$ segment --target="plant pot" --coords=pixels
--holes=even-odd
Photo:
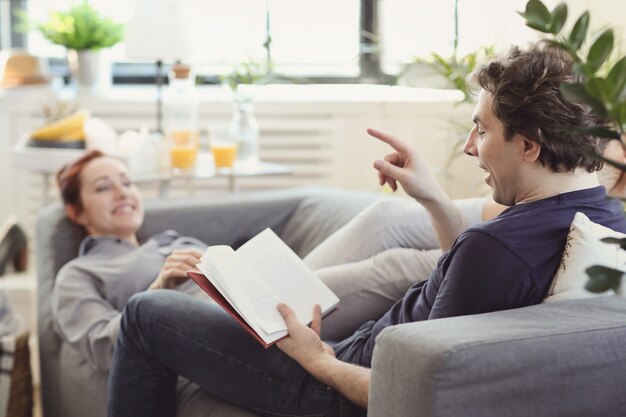
[[[72,78],[76,84],[79,91],[92,93],[104,90],[110,86],[110,63],[103,50],[68,50],[67,57]]]

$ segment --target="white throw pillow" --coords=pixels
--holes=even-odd
[[[566,245],[561,262],[544,302],[567,300],[593,297],[594,296],[613,293],[613,290],[602,293],[592,293],[584,289],[588,276],[585,271],[590,266],[599,265],[623,270],[626,262],[626,251],[620,249],[619,245],[603,243],[599,240],[606,237],[625,238],[625,234],[614,231],[604,226],[594,223],[583,213],[577,212],[569,230]]]

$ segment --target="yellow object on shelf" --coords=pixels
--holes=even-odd
[[[171,163],[173,168],[185,169],[193,167],[195,164],[196,158],[199,150],[195,147],[185,146],[171,146],[170,151]]]
[[[172,130],[167,133],[170,149],[171,164],[173,168],[186,169],[193,167],[195,164],[199,146],[199,135],[197,131],[193,131],[180,129],[181,130]]]
[[[222,143],[218,142],[211,143],[211,151],[213,155],[215,166],[217,168],[232,168],[237,155],[237,144],[233,142],[226,142]]]
[[[84,139],[84,129],[83,131],[84,122],[90,115],[89,111],[85,110],[79,110],[68,116],[55,122],[41,126],[33,131],[31,135],[33,139],[40,140],[72,141]]]

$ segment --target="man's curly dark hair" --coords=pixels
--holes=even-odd
[[[581,167],[590,173],[602,168],[602,162],[591,157],[592,154],[602,154],[606,145],[605,141],[571,128],[603,126],[603,121],[595,114],[589,106],[569,102],[560,93],[560,83],[577,80],[573,70],[573,63],[570,57],[561,49],[546,42],[537,42],[524,50],[515,45],[505,54],[478,67],[468,77],[471,84],[479,87],[490,93],[493,99],[493,113],[503,122],[505,129],[505,138],[510,139],[516,132],[542,145],[539,159],[542,165],[548,166],[555,172],[569,172]]]

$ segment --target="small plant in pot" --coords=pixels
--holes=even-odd
[[[124,26],[102,15],[85,1],[75,5],[64,11],[57,11],[51,12],[47,20],[43,22],[30,21],[26,15],[22,14],[21,17],[25,28],[29,30],[37,30],[50,42],[66,47],[68,51],[68,61],[72,74],[80,87],[91,89],[97,85],[103,65],[100,61],[101,49],[111,47],[122,41],[124,34]]]
[[[610,141],[608,145],[618,161],[604,155],[592,155],[608,165],[612,168],[618,184],[624,184],[618,179],[626,177],[626,166],[623,162],[626,151],[626,56],[614,57],[614,32],[610,27],[591,37],[588,33],[590,14],[586,11],[580,15],[568,34],[564,29],[568,14],[568,6],[564,3],[559,4],[551,11],[539,0],[529,0],[526,5],[525,11],[519,14],[526,19],[527,26],[545,34],[551,43],[564,50],[573,60],[575,73],[580,76],[580,80],[561,84],[561,91],[564,97],[571,102],[588,105],[599,116],[605,121],[607,127],[585,129],[570,127]],[[589,279],[585,288],[593,292],[602,292],[613,288],[619,294],[625,272],[621,269],[599,265],[595,265],[586,269]],[[626,238],[604,238],[602,242],[618,245],[622,250],[626,250]]]

